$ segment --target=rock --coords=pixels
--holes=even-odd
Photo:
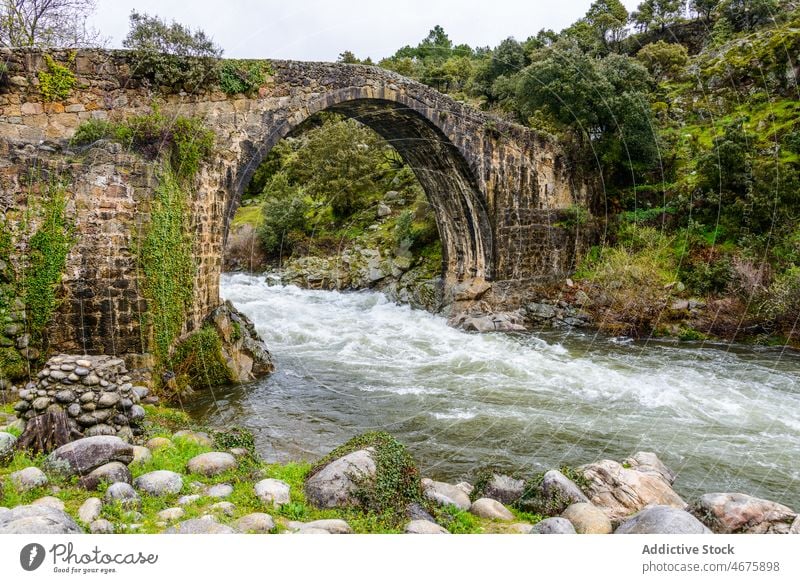
[[[16,507],[6,511],[0,512],[0,534],[79,534],[83,532],[76,522],[65,511],[45,505],[27,505]]]
[[[612,531],[612,525],[610,520],[604,511],[590,503],[577,503],[571,505],[564,510],[562,517],[567,519],[571,522],[577,533],[582,534],[610,534]]]
[[[99,398],[97,402],[98,407],[105,408],[114,407],[119,403],[121,399],[121,395],[117,392],[101,392]]]
[[[494,473],[487,482],[482,491],[483,496],[496,500],[504,504],[512,504],[521,498],[525,489],[525,484],[524,480],[514,478],[505,474]]]
[[[54,508],[61,510],[65,510],[65,506],[63,501],[55,497],[51,496],[44,496],[33,501],[30,505],[37,505],[46,506]]]
[[[800,534],[800,515],[798,515],[798,516],[793,522],[790,528],[789,533],[790,534]]]
[[[470,507],[469,512],[477,516],[493,520],[510,521],[515,519],[514,515],[498,501],[488,498],[481,498],[474,501]]]
[[[18,492],[25,492],[40,487],[46,486],[48,482],[46,475],[38,468],[31,466],[9,474],[8,478]]]
[[[297,534],[325,534],[327,535],[332,534],[328,531],[323,529],[317,528],[307,528],[294,531],[293,532]]]
[[[61,390],[55,394],[55,398],[57,402],[64,404],[72,403],[76,398],[75,392],[71,390]]]
[[[225,452],[210,452],[198,455],[189,460],[187,467],[189,472],[203,475],[208,477],[217,475],[231,469],[235,468],[237,464],[235,457],[229,453]]]
[[[556,317],[557,314],[555,309],[551,304],[537,303],[529,303],[524,308],[527,316],[533,321],[538,322],[545,320],[550,320]]]
[[[152,460],[152,454],[149,448],[142,446],[133,446],[133,459],[131,464],[144,464]]]
[[[275,526],[274,521],[270,515],[263,513],[251,513],[240,518],[232,524],[239,532],[246,533],[268,533],[274,530]]]
[[[413,520],[406,524],[404,531],[407,534],[449,534],[449,532],[444,528],[436,523],[425,520]]]
[[[201,446],[209,447],[213,447],[213,441],[207,433],[203,432],[188,430],[181,430],[173,433],[173,438],[191,442]]]
[[[18,439],[12,434],[4,432],[0,432],[0,461],[11,458],[12,456]]]
[[[507,313],[496,313],[487,315],[467,316],[461,323],[461,327],[467,331],[473,331],[482,333],[491,332],[505,332],[526,331],[524,325],[519,322],[519,318],[515,314]]]
[[[585,493],[591,502],[606,513],[611,520],[623,519],[649,505],[666,505],[681,509],[685,508],[686,504],[672,489],[670,483],[659,473],[626,468],[613,460],[603,460],[579,468],[588,482]]]
[[[491,289],[491,284],[480,278],[473,278],[453,285],[452,289],[452,293],[454,301],[474,301],[479,299]]]
[[[693,509],[693,513],[710,527],[714,532],[723,534],[740,533],[760,534],[767,533],[784,534],[788,533],[798,515],[791,509],[781,504],[740,493],[711,493],[703,495]]]
[[[354,506],[359,504],[355,494],[359,481],[374,479],[376,471],[375,463],[372,457],[372,448],[363,450],[358,450],[330,462],[308,479],[305,484],[305,491],[307,499],[316,506],[322,508],[328,508]]]
[[[202,497],[196,494],[192,494],[190,495],[185,495],[180,497],[176,502],[177,505],[182,506],[192,504],[197,501]]]
[[[547,503],[548,507],[554,513],[563,511],[569,505],[575,503],[586,503],[590,501],[575,483],[558,470],[550,470],[544,474],[541,487],[543,496]]]
[[[65,475],[87,475],[93,470],[103,465],[116,461],[128,464],[133,460],[133,450],[131,445],[114,436],[94,436],[80,439],[66,444],[53,451],[46,459],[45,465],[53,471]]]
[[[410,503],[406,508],[406,516],[410,521],[419,520],[425,520],[431,522],[436,522],[434,518],[421,504],[417,503]]]
[[[157,513],[157,516],[160,520],[168,522],[173,522],[181,518],[185,513],[184,509],[179,507],[171,507],[173,508],[168,508]]]
[[[673,484],[677,476],[674,472],[670,469],[652,452],[637,452],[633,457],[623,460],[622,464],[643,473],[650,473],[661,477],[670,484]]]
[[[141,501],[139,496],[130,484],[124,482],[120,482],[111,485],[107,490],[104,496],[104,503],[109,504],[119,503],[125,509],[132,510],[137,509],[141,506]]]
[[[80,478],[77,484],[86,490],[96,490],[101,483],[112,484],[118,482],[124,482],[130,484],[132,477],[130,471],[126,465],[120,462],[111,462],[93,470],[87,475]]]
[[[143,407],[139,405],[132,405],[128,413],[128,416],[131,422],[136,422],[140,421],[145,418],[146,413]]]
[[[568,519],[561,517],[552,517],[541,521],[535,525],[534,525],[529,534],[576,534],[576,531],[573,525]]]
[[[226,501],[222,501],[211,505],[210,510],[213,512],[220,512],[226,516],[231,517],[235,514],[235,506],[233,503]]]
[[[686,511],[667,506],[649,506],[628,519],[617,528],[614,534],[711,534],[710,530],[692,515]]]
[[[131,390],[139,399],[143,399],[147,397],[149,393],[149,389],[144,386],[133,386]]]
[[[455,506],[461,510],[468,510],[471,506],[471,502],[468,494],[456,486],[447,483],[435,481],[428,479],[423,479],[422,484],[424,495],[429,499],[441,505],[451,505]]]
[[[377,218],[384,218],[392,214],[391,208],[387,205],[379,202],[376,212]]]
[[[166,447],[171,447],[173,444],[171,440],[167,438],[163,437],[155,437],[148,440],[145,445],[148,449],[153,450],[157,450]]]
[[[320,529],[325,530],[332,534],[352,534],[352,529],[346,521],[339,519],[323,519],[306,523],[303,529],[309,528],[310,529]]]
[[[94,520],[89,526],[91,534],[114,534],[114,526],[110,521],[103,519]]]
[[[254,485],[254,490],[256,495],[263,503],[272,505],[274,508],[290,502],[290,486],[285,482],[275,479],[269,478],[260,481]]]
[[[163,531],[167,534],[235,534],[236,532],[233,528],[217,523],[212,520],[200,519],[193,519],[181,522],[175,526]]]
[[[179,494],[183,487],[183,479],[180,474],[166,470],[156,470],[139,476],[134,482],[134,486],[139,490],[154,496],[162,496]]]
[[[209,487],[205,493],[206,496],[216,498],[226,498],[232,494],[234,489],[230,484],[218,484]]]
[[[102,501],[96,497],[90,497],[81,506],[78,511],[78,516],[81,521],[86,524],[91,524],[99,518],[102,508]]]

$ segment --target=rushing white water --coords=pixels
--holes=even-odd
[[[794,354],[740,347],[621,342],[602,337],[554,333],[530,335],[470,334],[448,327],[443,318],[392,303],[379,294],[322,292],[267,285],[261,277],[236,274],[222,278],[222,294],[252,319],[275,357],[277,372],[267,379],[241,387],[218,389],[199,396],[192,412],[211,424],[241,424],[255,431],[261,452],[274,459],[319,456],[356,433],[378,429],[389,431],[410,447],[427,476],[468,479],[482,464],[532,472],[563,464],[579,464],[602,458],[621,459],[639,450],[653,451],[680,474],[675,488],[686,497],[712,491],[741,491],[800,506],[800,358]]]

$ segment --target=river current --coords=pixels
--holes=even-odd
[[[653,451],[679,475],[674,488],[686,498],[713,491],[741,491],[800,508],[800,355],[787,351],[739,346],[623,340],[583,333],[543,331],[529,334],[473,334],[450,328],[442,317],[389,302],[381,293],[343,293],[267,285],[263,277],[239,274],[223,276],[221,293],[252,319],[273,355],[277,371],[267,378],[250,384],[198,392],[189,412],[196,418],[212,425],[242,425],[254,431],[260,453],[270,460],[315,459],[359,432],[387,430],[410,448],[425,476],[453,480],[474,478],[474,471],[485,464],[530,473],[565,464],[576,465],[604,458],[620,460],[638,451]]]

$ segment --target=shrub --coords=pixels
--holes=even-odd
[[[215,328],[207,324],[197,332],[190,335],[177,346],[170,360],[172,369],[180,377],[186,375],[188,382],[194,387],[210,388],[232,383],[234,379],[222,353],[222,342]]]
[[[67,66],[58,63],[48,55],[43,55],[48,70],[38,72],[39,85],[39,89],[44,100],[49,102],[56,101],[61,101],[67,98],[74,87],[76,83],[76,77],[69,67],[74,61],[75,56],[74,53],[70,56]]]
[[[263,220],[258,230],[265,252],[272,254],[285,254],[291,251],[291,239],[290,234],[294,232],[304,233],[306,228],[306,214],[309,210],[309,205],[300,191],[292,189],[283,173],[278,173],[273,178],[268,188],[273,195],[266,199],[262,207]]]
[[[221,89],[227,94],[251,94],[255,92],[264,84],[269,68],[267,64],[263,62],[231,61],[225,61],[220,68],[219,73],[219,81]]]
[[[760,310],[767,319],[789,326],[796,325],[800,317],[800,267],[792,266],[776,278],[767,290]]]
[[[7,379],[11,381],[18,381],[27,378],[29,373],[27,363],[15,348],[11,347],[0,348],[0,379]]]

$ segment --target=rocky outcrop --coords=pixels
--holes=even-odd
[[[713,493],[703,495],[693,507],[693,513],[715,532],[724,534],[739,533],[760,534],[767,533],[784,534],[789,533],[793,523],[797,518],[798,514],[788,507],[778,503],[739,493]]]
[[[227,301],[212,311],[207,320],[215,329],[222,342],[222,356],[231,374],[231,378],[237,382],[247,382],[271,373],[275,368],[270,354],[266,346],[259,336],[252,321],[234,307],[232,303]]]

